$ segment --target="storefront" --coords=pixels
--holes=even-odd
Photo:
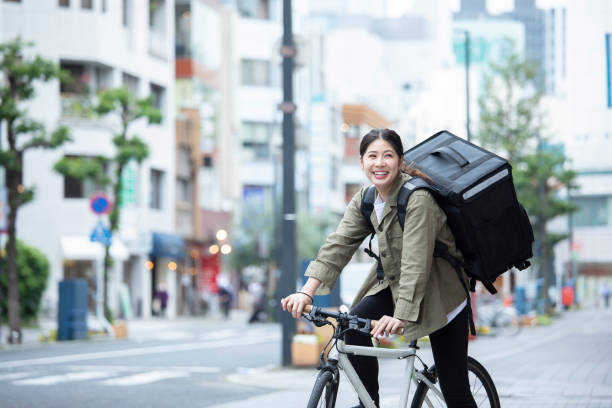
[[[177,305],[179,297],[179,279],[181,272],[184,267],[183,262],[185,255],[185,244],[183,238],[172,234],[160,233],[154,232],[152,235],[152,250],[150,254],[150,261],[151,279],[152,315],[162,315],[171,318],[177,316]]]

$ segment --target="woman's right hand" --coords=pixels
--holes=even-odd
[[[312,304],[312,299],[307,295],[303,293],[294,293],[282,299],[281,300],[282,309],[287,311],[291,313],[294,318],[300,318],[305,306]]]

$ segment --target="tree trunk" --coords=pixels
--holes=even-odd
[[[109,269],[112,264],[112,260],[110,256],[110,245],[105,245],[105,252],[103,264],[103,309],[105,318],[110,322],[113,320],[110,311],[108,307],[108,283]]]
[[[121,174],[124,166],[119,164],[118,164],[115,175],[117,181],[114,183],[112,196],[113,206],[109,215],[110,228],[111,234],[113,237],[119,228],[120,204],[120,194],[122,185]],[[113,263],[110,253],[110,245],[104,247],[105,248],[103,280],[104,280],[103,289],[103,302],[104,312],[108,321],[112,320],[110,310],[108,307],[108,286],[109,270]]]
[[[7,170],[6,177],[8,192],[9,211],[8,218],[7,266],[7,289],[8,293],[7,300],[8,323],[9,323],[8,343],[21,343],[22,337],[20,326],[20,306],[17,263],[16,230],[17,211],[19,206],[19,194],[18,190],[20,178],[20,172],[13,170]],[[19,164],[21,164],[20,156],[19,159]]]

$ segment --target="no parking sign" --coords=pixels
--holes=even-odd
[[[111,201],[105,193],[98,192],[93,194],[90,199],[90,207],[94,213],[99,214],[106,214],[110,212],[112,207]]]

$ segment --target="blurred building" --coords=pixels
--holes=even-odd
[[[114,265],[109,275],[109,305],[115,316],[150,315],[152,297],[159,284],[165,285],[169,294],[168,316],[176,313],[177,263],[184,257],[183,240],[174,234],[175,200],[174,84],[173,45],[174,21],[174,0],[160,0],[147,2],[131,1],[22,0],[0,2],[0,42],[19,36],[35,44],[35,52],[56,62],[73,76],[74,82],[63,84],[56,82],[38,86],[36,97],[28,107],[32,115],[51,128],[64,124],[71,129],[73,141],[55,151],[36,150],[26,154],[24,162],[24,184],[36,186],[36,199],[20,210],[17,228],[19,238],[38,248],[48,256],[51,266],[51,274],[43,302],[43,312],[53,315],[57,307],[58,280],[74,278],[86,279],[89,283],[90,305],[94,309],[103,253],[101,245],[90,241],[91,232],[99,221],[108,226],[107,217],[93,214],[88,200],[99,188],[91,183],[61,176],[52,171],[54,163],[63,156],[89,157],[101,154],[111,156],[115,153],[111,140],[118,127],[117,118],[96,118],[79,109],[88,98],[105,89],[125,86],[138,97],[153,96],[156,106],[163,113],[163,122],[156,126],[137,121],[129,131],[138,135],[149,145],[149,157],[141,164],[131,163],[122,176],[121,230],[113,238],[111,249]]]
[[[611,85],[612,69],[612,8],[609,2],[604,0],[596,0],[582,3],[559,1],[559,5],[547,13],[556,19],[557,27],[564,28],[557,30],[556,70],[558,82],[558,100],[554,110],[553,133],[558,141],[564,143],[565,153],[571,160],[570,164],[578,173],[578,191],[572,193],[571,199],[581,207],[571,218],[570,228],[565,229],[573,238],[559,243],[556,248],[556,271],[562,284],[576,282],[578,301],[589,303],[596,299],[599,284],[605,279],[612,280],[612,254],[609,249],[612,238],[612,117],[612,89]]]
[[[185,238],[187,245],[184,269],[181,274],[181,286],[179,301],[181,312],[195,314],[200,311],[201,299],[217,292],[217,278],[221,270],[223,257],[221,250],[227,252],[231,238],[228,234],[221,241],[216,238],[218,230],[231,231],[232,216],[239,196],[239,186],[237,151],[236,82],[237,78],[235,36],[236,12],[218,1],[192,0],[177,0],[175,8],[175,57],[177,123],[176,228],[178,234]]]

